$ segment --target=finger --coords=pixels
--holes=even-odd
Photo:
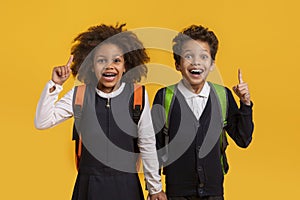
[[[244,83],[242,77],[242,73],[240,69],[238,69],[238,76],[239,84]]]
[[[55,73],[59,76],[61,76],[62,72],[61,73],[61,68],[59,67],[55,67],[54,72],[55,70]]]
[[[242,83],[244,84],[240,84],[236,86],[238,90],[248,89],[248,84],[246,83]]]
[[[243,97],[244,95],[249,93],[249,91],[245,90],[241,91],[239,91],[240,96]]]
[[[239,84],[238,83],[238,87],[244,87],[248,86],[248,83],[244,82]]]
[[[68,67],[70,67],[72,62],[73,62],[73,57],[75,56],[71,55],[69,58],[68,63],[67,61],[66,67],[70,68]]]
[[[243,96],[245,100],[250,100],[250,94],[249,93],[245,93],[247,94],[243,94],[245,95]]]
[[[62,67],[64,68],[64,76],[62,77],[68,77],[70,74],[70,68],[66,66]]]
[[[232,88],[235,93],[237,92],[237,86],[233,86]]]
[[[64,66],[60,67],[61,71],[61,77],[65,77],[66,73],[66,68],[67,67]]]

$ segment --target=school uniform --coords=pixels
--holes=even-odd
[[[76,130],[81,133],[83,144],[77,179],[74,188],[72,200],[89,200],[98,199],[102,200],[120,199],[137,200],[144,199],[142,190],[137,173],[134,172],[137,155],[133,153],[139,151],[143,161],[144,173],[148,189],[151,195],[160,192],[162,188],[158,171],[158,164],[155,145],[155,137],[151,121],[150,108],[148,100],[148,96],[145,91],[144,99],[144,107],[139,121],[137,125],[132,121],[132,113],[130,107],[132,99],[133,89],[133,84],[128,84],[122,83],[120,87],[115,91],[111,93],[104,93],[93,87],[87,86],[80,120],[79,124],[75,124]],[[35,121],[37,128],[49,128],[73,116],[73,104],[74,88],[70,91],[55,104],[62,87],[57,85],[55,92],[49,93],[49,89],[55,84],[51,81],[45,87],[38,105]],[[126,116],[125,120],[122,116]]]
[[[224,177],[222,167],[220,160],[221,153],[220,146],[220,137],[214,144],[208,154],[203,157],[198,155],[209,128],[212,112],[212,91],[207,81],[199,94],[195,94],[189,91],[182,80],[176,85],[177,90],[173,104],[170,111],[169,126],[169,135],[170,139],[168,150],[168,159],[172,160],[164,167],[163,171],[166,176],[166,193],[169,199],[206,199],[209,197],[215,197],[215,199],[223,199],[223,185]],[[235,142],[239,146],[245,148],[249,145],[252,139],[253,126],[252,117],[252,104],[249,106],[242,104],[239,109],[230,91],[227,87],[226,89],[228,105],[227,116],[227,124],[224,128],[228,134]],[[164,113],[157,109],[152,111],[152,115],[155,131],[159,133],[156,135],[158,152],[165,147],[165,136],[162,129],[164,121]],[[163,105],[164,93],[165,87],[157,92],[155,97],[153,107],[157,105]],[[159,153],[160,162],[163,163],[163,153]],[[176,137],[182,137],[181,141],[176,140]],[[174,155],[180,151],[180,155]],[[186,144],[186,148],[181,146]]]

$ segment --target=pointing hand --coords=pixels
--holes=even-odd
[[[71,71],[70,67],[73,60],[73,55],[71,55],[66,65],[62,66],[58,66],[53,68],[52,75],[52,81],[57,84],[62,85],[69,77],[71,73]]]
[[[251,105],[250,93],[248,88],[248,84],[247,83],[243,81],[242,76],[241,70],[239,68],[238,73],[238,78],[239,84],[233,87],[233,90],[235,93],[240,99],[243,103],[247,105]]]

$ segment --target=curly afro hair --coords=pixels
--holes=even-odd
[[[125,63],[126,73],[134,68],[134,73],[130,73],[123,77],[123,81],[128,82],[139,82],[143,76],[147,76],[147,68],[145,64],[149,61],[149,58],[144,47],[142,43],[132,31],[128,31],[124,28],[126,24],[111,26],[102,24],[100,25],[91,27],[86,31],[78,35],[73,41],[73,47],[72,45],[71,53],[74,57],[71,67],[73,76],[78,76],[78,80],[87,84],[97,84],[97,79],[93,71],[93,53],[97,46],[108,43],[113,44],[117,46],[123,51]]]
[[[214,62],[218,48],[218,43],[219,43],[217,38],[213,31],[211,31],[207,28],[204,27],[200,25],[199,26],[195,25],[191,25],[178,34],[173,40],[173,55],[175,62],[176,66],[180,64],[181,54],[182,47],[185,42],[192,39],[195,40],[199,40],[203,42],[207,42],[210,48],[211,57]]]

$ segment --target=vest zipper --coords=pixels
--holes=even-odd
[[[107,112],[107,138],[110,138],[110,98],[107,98],[106,106],[107,110],[106,108]],[[106,162],[109,163],[110,161],[110,157],[109,146],[107,142],[106,145]]]
[[[106,103],[106,107],[109,108],[110,108],[110,98],[108,98]]]

